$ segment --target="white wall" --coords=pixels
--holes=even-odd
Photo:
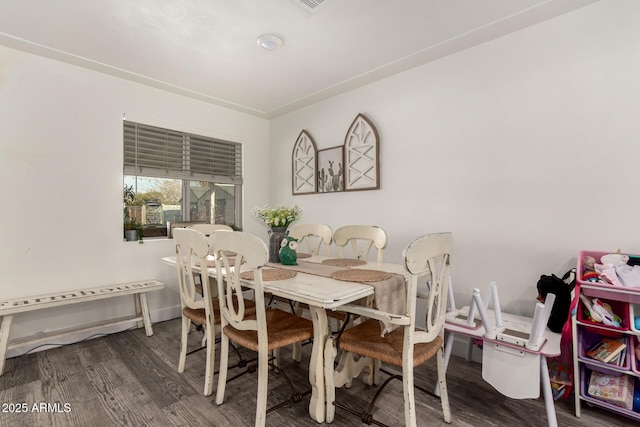
[[[160,258],[173,252],[172,241],[146,239],[144,244],[122,242],[122,113],[128,117],[187,131],[193,131],[242,143],[245,181],[244,206],[265,205],[268,201],[268,184],[264,177],[267,170],[269,127],[268,121],[56,61],[0,46],[0,199],[2,203],[0,226],[0,298],[10,298],[152,278],[167,282],[168,290],[149,294],[149,305],[156,319],[179,316],[179,299],[175,271],[159,262]],[[26,316],[16,316],[11,335],[15,337],[120,315],[133,312],[133,304],[127,300],[69,307]],[[245,230],[267,236],[262,226],[249,215],[245,220]]]
[[[271,124],[271,203],[297,204],[304,210],[304,222],[323,222],[335,227],[352,223],[381,225],[389,234],[389,243],[384,259],[399,262],[403,247],[414,238],[430,232],[451,231],[455,234],[452,272],[458,305],[468,304],[473,286],[485,290],[491,280],[498,282],[503,309],[522,314],[531,314],[535,303],[537,280],[541,274],[561,273],[573,264],[580,249],[615,250],[640,253],[640,242],[636,219],[640,204],[637,194],[640,124],[640,1],[602,1],[568,14],[275,119]],[[303,128],[309,132],[320,149],[341,145],[351,122],[360,111],[374,122],[381,139],[381,190],[291,196],[291,152],[296,138]]]
[[[399,262],[404,245],[424,233],[451,230],[454,234],[453,280],[459,302],[466,303],[472,287],[485,288],[490,280],[498,281],[505,310],[531,314],[539,274],[564,271],[582,248],[640,252],[635,216],[640,207],[636,192],[640,103],[640,3],[631,0],[602,1],[547,22],[283,116],[270,122],[109,76],[0,46],[0,237],[0,298],[9,298],[153,277],[168,282],[168,290],[150,295],[150,305],[156,319],[177,316],[178,297],[174,270],[160,264],[158,259],[172,252],[171,240],[146,240],[143,245],[121,242],[122,114],[186,130],[195,130],[244,143],[245,229],[266,239],[266,231],[250,214],[251,208],[269,203],[299,204],[304,210],[304,222],[324,222],[334,227],[351,223],[376,224],[385,228],[391,236],[385,259]],[[360,111],[376,124],[381,138],[381,190],[298,196],[291,196],[291,149],[301,129],[309,130],[320,150],[342,144],[346,130]],[[133,304],[116,301],[47,311],[40,315],[18,316],[12,329],[12,338],[130,312]]]

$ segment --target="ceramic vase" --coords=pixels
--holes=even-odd
[[[269,231],[269,262],[274,263],[280,263],[279,253],[281,241],[285,237],[286,233],[286,227],[272,227]]]

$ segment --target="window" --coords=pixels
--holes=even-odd
[[[241,144],[132,122],[124,121],[124,187],[132,189],[134,196],[125,201],[125,219],[142,225],[143,237],[167,236],[168,223],[181,222],[195,222],[218,223],[241,227],[241,208],[242,166]]]

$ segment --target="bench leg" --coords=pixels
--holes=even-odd
[[[8,315],[0,317],[0,375],[4,374],[4,370],[6,359],[6,355],[9,339],[9,333],[13,315]]]
[[[147,336],[153,336],[152,322],[151,324],[150,314],[148,306],[146,293],[141,293],[137,294],[136,303],[137,306],[140,306],[142,312],[144,327],[145,325],[145,331]]]
[[[141,294],[135,294],[133,295],[135,307],[135,313],[137,317],[143,316],[141,300]],[[143,321],[139,321],[137,322],[136,323],[136,327],[139,328],[143,327],[144,323]]]

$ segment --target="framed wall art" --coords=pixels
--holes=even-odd
[[[319,193],[338,192],[344,190],[343,177],[343,146],[337,146],[328,149],[318,150],[317,179],[317,188]]]
[[[344,177],[344,191],[380,189],[379,179],[380,175],[379,166],[379,137],[376,129],[370,121],[362,114],[358,114],[351,125],[345,136],[344,149],[344,160],[345,164]]]
[[[375,127],[367,117],[360,113],[353,121],[346,134],[343,145],[324,149],[318,150],[314,141],[306,131],[302,130],[295,142],[292,154],[292,189],[293,195],[365,190],[380,189],[379,151],[380,143],[378,133]]]
[[[315,143],[309,134],[303,130],[297,138],[292,154],[292,171],[293,169],[292,189],[293,195],[315,193],[317,188],[316,171],[317,151]]]

